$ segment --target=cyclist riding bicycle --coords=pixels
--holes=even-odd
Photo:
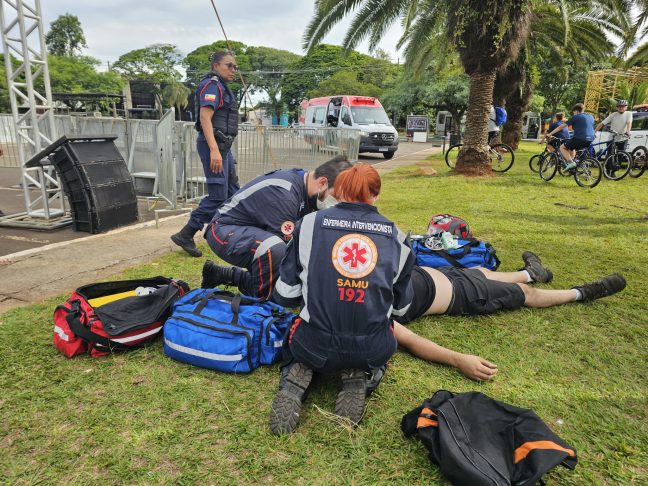
[[[617,112],[612,113],[608,116],[596,126],[595,131],[599,131],[604,126],[609,126],[610,131],[615,133],[615,142],[617,150],[622,151],[626,150],[628,140],[633,121],[633,117],[632,112],[627,111],[628,102],[625,100],[617,100]]]
[[[565,170],[571,170],[575,168],[576,164],[573,159],[577,150],[588,148],[591,144],[595,137],[594,128],[594,118],[589,114],[583,113],[584,107],[582,103],[578,103],[572,107],[572,116],[566,123],[562,123],[546,135],[552,136],[564,128],[568,127],[572,127],[573,131],[573,137],[565,142],[560,146],[560,150],[566,162]]]
[[[565,140],[569,139],[569,130],[565,127],[558,131],[555,136],[552,137],[548,134],[563,124],[564,113],[560,112],[555,114],[555,120],[549,125],[548,129],[540,143],[547,143],[547,149],[549,152],[553,152],[560,147],[560,144]]]

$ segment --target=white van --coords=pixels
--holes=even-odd
[[[382,153],[385,159],[391,159],[398,147],[398,133],[391,123],[384,109],[377,98],[372,97],[345,95],[340,95],[303,100],[301,107],[299,123],[306,127],[325,127],[354,128],[360,130],[361,139],[359,153],[365,152]]]

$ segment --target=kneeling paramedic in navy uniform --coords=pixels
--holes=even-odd
[[[381,376],[397,345],[390,316],[405,314],[412,299],[410,275],[415,259],[404,234],[391,221],[379,214],[374,204],[381,187],[380,177],[374,168],[366,164],[357,164],[338,176],[334,190],[335,197],[341,202],[333,207],[305,216],[296,228],[283,261],[272,300],[290,307],[302,303],[302,310],[287,334],[284,344],[284,362],[280,387],[270,412],[270,428],[276,434],[292,432],[297,424],[304,396],[314,372],[341,373],[342,387],[336,402],[335,412],[357,424],[363,416],[366,396],[370,390],[367,376]]]
[[[191,213],[189,221],[180,232],[171,236],[171,240],[193,257],[199,257],[203,255],[196,246],[193,238],[195,233],[203,228],[206,223],[210,222],[218,208],[239,189],[236,162],[231,149],[238,132],[238,107],[235,97],[227,84],[233,80],[238,68],[232,55],[223,51],[213,53],[210,57],[212,71],[201,79],[196,91],[196,110],[199,114],[196,127],[199,133],[197,137],[197,148],[204,170],[208,195],[202,199],[198,207]]]
[[[313,171],[307,172],[301,169],[277,170],[256,178],[247,184],[216,212],[212,222],[207,227],[205,237],[210,247],[221,258],[235,267],[220,266],[208,260],[203,267],[203,289],[221,285],[236,285],[243,294],[268,300],[272,293],[274,283],[278,277],[280,264],[286,250],[286,244],[292,237],[296,222],[305,215],[324,206],[338,174],[352,165],[344,156],[339,156],[321,165]]]

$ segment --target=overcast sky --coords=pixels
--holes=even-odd
[[[156,43],[173,43],[185,54],[200,46],[224,38],[209,0],[41,0],[45,31],[49,31],[49,24],[61,14],[69,13],[78,16],[85,34],[88,46],[84,53],[100,59],[105,67],[106,62],[114,62],[121,54]],[[302,54],[302,36],[314,10],[314,0],[214,0],[229,39],[240,41],[248,45],[260,45],[282,49]],[[395,26],[388,32],[380,46],[396,59],[398,54],[395,46],[401,32],[400,25],[397,21]],[[337,25],[323,41],[332,44],[340,44],[351,19]],[[357,49],[367,53],[366,44]]]

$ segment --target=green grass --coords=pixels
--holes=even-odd
[[[539,146],[525,143],[510,174],[472,180],[452,176],[438,155],[423,165],[439,170],[437,177],[425,176],[414,166],[384,176],[379,209],[406,230],[424,231],[431,213],[451,212],[469,220],[476,235],[496,246],[504,271],[521,267],[520,254],[528,248],[537,252],[556,274],[550,288],[568,287],[617,271],[627,276],[628,288],[620,294],[601,301],[542,310],[527,309],[480,318],[426,318],[410,325],[413,330],[450,348],[480,355],[499,364],[500,373],[492,383],[480,384],[467,380],[452,368],[426,363],[398,351],[378,392],[372,397],[363,423],[354,433],[338,425],[322,412],[333,411],[337,380],[328,376],[315,384],[296,433],[279,439],[270,434],[266,421],[278,380],[278,366],[262,368],[247,376],[228,375],[180,364],[164,357],[160,340],[146,349],[100,359],[66,359],[52,347],[52,311],[66,296],[3,314],[0,323],[0,483],[145,484],[445,484],[437,468],[429,463],[421,443],[403,437],[398,426],[402,415],[440,388],[461,392],[475,389],[514,405],[531,408],[579,452],[579,464],[574,472],[558,468],[548,476],[553,484],[645,484],[648,480],[647,361],[648,177],[617,182],[603,181],[595,190],[580,189],[573,180],[559,177],[546,184],[528,170],[527,159]],[[164,274],[187,280],[193,286],[198,285],[202,260],[175,253],[124,273],[123,278]]]

